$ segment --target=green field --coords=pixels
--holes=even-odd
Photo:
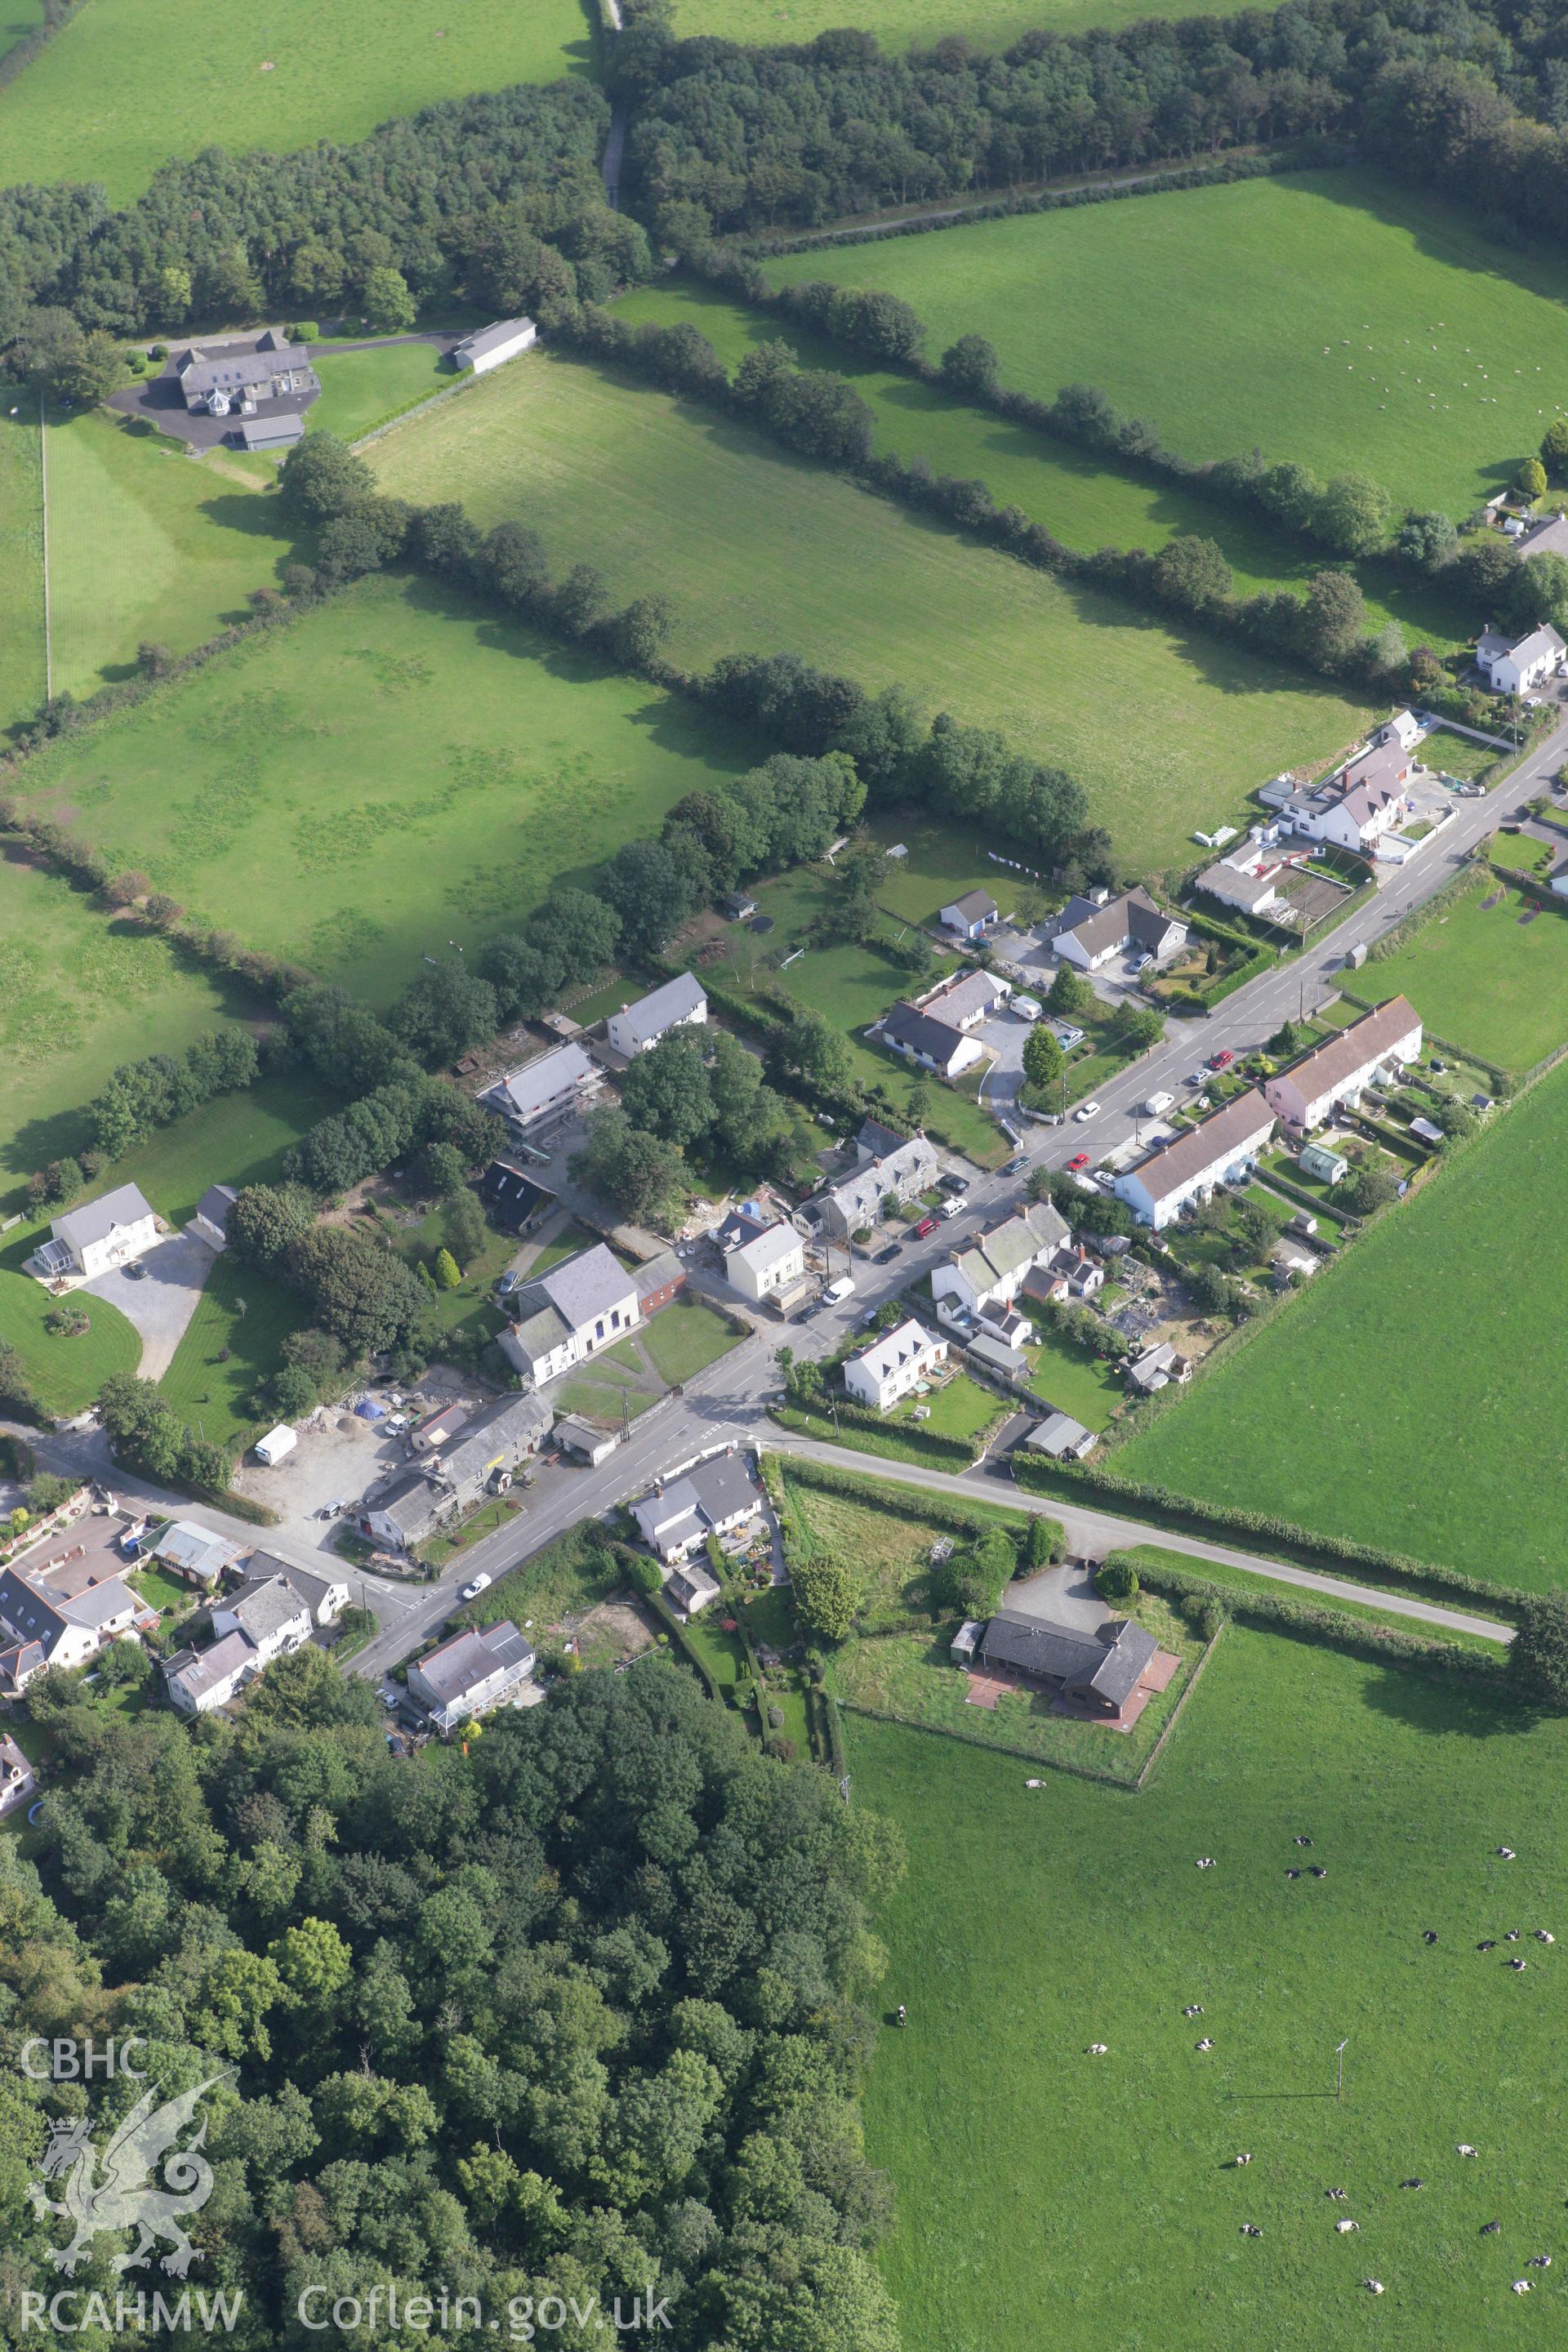
[[[661,590],[679,614],[670,656],[695,665],[737,648],[789,649],[879,687],[899,680],[967,720],[998,725],[1038,757],[1070,766],[1092,793],[1096,815],[1145,868],[1173,858],[1192,827],[1226,820],[1259,778],[1349,742],[1366,716],[1356,704],[1209,637],[1172,632],[1111,601],[1071,590],[877,498],[732,424],[649,390],[625,387],[579,362],[540,354],[497,373],[458,403],[412,421],[376,445],[370,458],[386,492],[427,500],[459,498],[483,523],[516,513],[540,528],[558,564],[584,557],[603,566],[617,597]]]
[[[40,0],[7,0],[7,5],[0,8],[0,56],[4,56],[21,40],[38,29],[44,18]]]
[[[876,6],[858,12],[845,9],[842,0],[676,0],[675,28],[685,37],[705,35],[758,45],[805,42],[849,20],[868,23],[887,54],[931,44],[949,34],[963,34],[975,46],[1000,52],[1026,33],[1046,26],[1068,35],[1102,26],[1116,29],[1145,19],[1150,12],[1142,0],[876,0]],[[1184,1],[1184,17],[1225,13],[1225,0]]]
[[[7,184],[67,179],[100,182],[116,205],[140,194],[160,165],[214,146],[287,152],[325,139],[345,142],[362,138],[384,121],[440,100],[520,81],[544,81],[586,68],[590,55],[586,19],[574,0],[470,0],[455,20],[442,7],[399,5],[399,0],[349,0],[334,8],[319,0],[277,0],[260,22],[228,19],[192,0],[89,0],[0,98],[0,144]]]
[[[183,1420],[211,1442],[237,1453],[277,1418],[253,1402],[257,1384],[278,1369],[282,1339],[310,1321],[309,1309],[298,1294],[225,1255],[216,1261],[191,1319],[159,1387]]]
[[[1385,1607],[1282,1586],[1279,1580],[1223,1562],[1158,1545],[1137,1545],[1123,1554],[1152,1575],[1162,1568],[1177,1570],[1241,1597],[1298,1601],[1344,1620],[1348,1630],[1372,1625],[1495,1658],[1507,1629],[1500,1619],[1498,1638],[1420,1622]]]
[[[341,1097],[328,1092],[308,1065],[270,1071],[249,1088],[216,1097],[153,1136],[113,1165],[113,1182],[135,1182],[156,1211],[175,1227],[189,1222],[204,1192],[215,1181],[241,1185],[280,1181],[284,1153],[316,1121],[341,1107]]]
[[[427,343],[391,343],[377,349],[335,352],[331,342],[311,346],[311,358],[321,382],[321,394],[308,413],[307,430],[327,430],[352,443],[398,409],[461,381],[434,345]]]
[[[718,1312],[694,1297],[676,1297],[639,1328],[637,1337],[643,1351],[665,1383],[674,1385],[690,1380],[737,1345],[741,1335]]]
[[[1031,1385],[1037,1396],[1098,1433],[1105,1431],[1117,1407],[1125,1402],[1126,1391],[1112,1364],[1057,1333],[1037,1324],[1037,1340],[1027,1349],[1031,1366]]]
[[[5,617],[0,631],[0,730],[33,714],[43,701],[45,691],[40,438],[35,403],[20,399],[21,413],[14,419],[0,414],[0,609]]]
[[[1356,994],[1376,1003],[1401,993],[1407,994],[1428,1029],[1516,1072],[1527,1069],[1568,1037],[1568,919],[1550,909],[1522,922],[1534,902],[1483,872],[1454,903],[1414,930],[1393,955],[1370,961],[1352,980]]]
[[[640,289],[616,307],[632,323],[690,323],[709,338],[731,369],[760,341],[786,339],[806,365],[826,367],[849,378],[877,416],[876,447],[909,461],[923,457],[936,473],[984,480],[998,506],[1016,505],[1072,550],[1086,553],[1105,547],[1158,549],[1181,533],[1215,540],[1232,566],[1237,595],[1304,586],[1321,562],[1303,544],[1228,503],[1110,468],[1070,445],[1006,422],[902,374],[858,362],[846,348],[693,282]],[[1415,638],[1441,652],[1454,648],[1471,632],[1470,617],[1458,601],[1384,566],[1362,566],[1362,582],[1374,626],[1394,618]]]
[[[111,919],[68,883],[26,860],[16,847],[0,857],[0,1055],[5,1058],[0,1114],[0,1199],[15,1208],[10,1188],[53,1159],[81,1150],[91,1139],[80,1114],[117,1065],[159,1052],[177,1052],[220,1019],[252,1017],[260,1007],[249,991],[199,966],[184,962],[167,942],[126,919]]]
[[[1258,1334],[1114,1457],[1118,1472],[1206,1499],[1270,1512],[1322,1531],[1358,1538],[1506,1585],[1546,1590],[1564,1583],[1561,1533],[1568,1499],[1555,1298],[1566,1252],[1554,1181],[1568,1118],[1568,1066],[1552,1073],[1404,1209],[1382,1220]]]
[[[247,618],[249,591],[278,584],[279,568],[296,545],[258,478],[221,450],[196,460],[144,423],[102,409],[49,425],[47,451],[51,624],[55,687],[81,696],[133,673],[140,642],[160,642],[182,656],[228,623]]]
[[[1559,2247],[1563,2190],[1555,2118],[1565,2089],[1559,2022],[1564,1894],[1558,1822],[1568,1723],[1523,1724],[1448,1679],[1398,1672],[1234,1626],[1224,1633],[1155,1777],[1135,1800],[1058,1773],[1026,1790],[1027,1765],[913,1731],[845,1720],[855,1800],[899,1822],[910,1844],[909,1874],[877,1921],[890,1955],[880,2006],[908,2005],[908,2029],[882,2034],[866,2099],[868,2153],[897,2184],[897,2220],[881,2256],[909,2352],[1037,2352],[1044,2341],[1068,2352],[1343,2352],[1373,2340],[1395,2352],[1557,2339],[1562,2292],[1527,2259]],[[1519,1978],[1475,1945],[1517,1925],[1530,1968]],[[1334,2098],[1334,2045],[1347,2038],[1343,2101]],[[1328,1870],[1322,1882],[1283,1876],[1305,1860]],[[1555,1951],[1529,1939],[1537,1925],[1558,1933]],[[1517,2303],[1509,2287],[1523,2275],[1537,2292]]]
[[[52,750],[25,772],[35,803],[74,809],[83,832],[209,919],[382,1002],[409,977],[420,954],[512,927],[559,874],[580,875],[629,836],[650,832],[682,793],[752,764],[765,750],[688,704],[553,648],[423,582],[384,579],[364,585],[189,674],[142,706]]]
[[[1089,381],[1155,425],[1167,445],[1192,458],[1215,458],[1256,446],[1326,472],[1356,467],[1383,482],[1399,502],[1447,508],[1458,520],[1508,480],[1559,409],[1568,373],[1568,264],[1502,252],[1465,212],[1363,170],[1310,173],[1086,207],[784,259],[768,267],[776,283],[820,278],[887,289],[909,300],[931,328],[933,352],[965,330],[992,338],[1007,383],[1047,399],[1064,383]]]

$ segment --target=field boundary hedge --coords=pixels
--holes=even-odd
[[[791,1453],[765,1454],[766,1461],[779,1463],[781,1477],[881,1510],[890,1516],[920,1520],[966,1536],[977,1520],[985,1525],[1016,1520],[1022,1534],[1042,1517],[1052,1530],[1054,1544],[1065,1551],[1066,1535],[1060,1521],[1019,1507],[976,1501],[971,1506],[944,1495],[912,1486],[902,1486],[890,1493],[888,1481]]]
[[[0,59],[0,90],[17,79],[50,42],[74,17],[85,4],[85,0],[44,0],[44,15],[42,23],[11,47]]]
[[[729,247],[761,260],[936,232],[994,219],[1024,216],[1154,194],[1168,194],[1272,175],[1308,167],[1300,144],[1264,156],[1238,156],[1213,163],[1156,171],[1132,181],[1094,183],[1079,188],[1041,189],[984,201],[952,213],[769,240],[745,235],[725,241]],[[1310,161],[1316,169],[1351,162],[1351,152],[1335,148],[1331,152],[1314,152]]]
[[[1376,1661],[1432,1667],[1440,1671],[1491,1678],[1506,1672],[1507,1650],[1500,1645],[1497,1659],[1430,1635],[1422,1635],[1365,1622],[1335,1607],[1330,1599],[1298,1599],[1285,1593],[1256,1592],[1205,1579],[1175,1566],[1152,1565],[1129,1551],[1110,1554],[1109,1559],[1124,1559],[1136,1574],[1141,1587],[1168,1597],[1213,1602],[1229,1617],[1323,1643]]]
[[[1369,1581],[1410,1587],[1437,1601],[1458,1593],[1484,1604],[1506,1622],[1536,1597],[1521,1589],[1488,1582],[1447,1568],[1331,1535],[1315,1533],[1293,1522],[1238,1507],[1203,1503],[1163,1486],[1124,1480],[1104,1466],[1088,1464],[1049,1465],[1014,1455],[1014,1475],[1019,1486],[1060,1499],[1070,1499],[1070,1489],[1082,1488],[1114,1504],[1132,1508],[1152,1526],[1212,1541],[1248,1536],[1260,1557],[1277,1556],[1288,1563],[1335,1574],[1352,1568]]]

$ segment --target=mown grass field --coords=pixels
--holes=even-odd
[[[1512,1070],[1524,1071],[1568,1037],[1568,919],[1549,909],[1524,922],[1535,902],[1485,872],[1447,909],[1412,932],[1393,955],[1370,961],[1352,980],[1356,995],[1379,1004],[1400,992],[1409,996],[1428,1029]]]
[[[381,1002],[411,976],[420,956],[513,927],[559,874],[584,874],[627,837],[656,830],[665,810],[686,792],[751,765],[766,749],[675,698],[545,644],[420,581],[379,580],[190,673],[149,701],[55,749],[25,772],[31,802],[75,810],[79,828],[120,863],[140,866],[194,910]]]
[[[48,1160],[84,1150],[92,1139],[80,1113],[118,1064],[159,1052],[177,1052],[220,1020],[252,1017],[261,1007],[250,992],[202,968],[183,963],[170,946],[128,919],[107,917],[91,899],[13,849],[0,856],[0,1200],[16,1208],[15,1187]]]
[[[47,451],[51,614],[55,688],[82,697],[134,672],[139,644],[163,643],[176,656],[187,653],[228,623],[247,617],[249,591],[278,584],[279,567],[297,547],[259,478],[221,450],[196,460],[144,423],[101,409],[49,425]]]
[[[1143,19],[1149,12],[1141,0],[880,0],[857,20],[870,25],[886,53],[897,54],[913,46],[929,46],[947,35],[959,32],[977,46],[1000,52],[1025,34],[1043,26],[1068,34],[1104,26],[1114,30]],[[685,37],[705,35],[758,45],[805,42],[846,21],[842,0],[676,0],[675,28]],[[1225,13],[1225,0],[1197,0],[1196,5],[1183,5],[1184,16]]]
[[[1365,1664],[1330,1649],[1230,1627],[1223,1634],[1157,1773],[1136,1799],[1051,1771],[1027,1790],[1028,1765],[910,1730],[845,1719],[855,1800],[898,1821],[910,1845],[909,1873],[877,1922],[891,1955],[880,2004],[908,2004],[908,2029],[882,2034],[866,2097],[868,2152],[897,2186],[897,2219],[880,2257],[910,2352],[1038,2352],[1043,2312],[1059,2352],[1347,2352],[1373,2339],[1395,2352],[1558,2337],[1562,2328],[1561,2004],[1568,1889],[1557,1829],[1568,1727],[1560,1718],[1530,1727],[1452,1681]],[[1521,1976],[1474,1946],[1517,1925],[1530,1965]],[[1344,2099],[1334,2098],[1334,2046],[1346,2037]],[[1327,1869],[1325,1880],[1284,1877],[1305,1859]],[[1552,2271],[1525,2268],[1531,2255],[1556,2251]],[[1538,1925],[1558,1935],[1554,1949],[1528,1939]]]
[[[808,365],[826,367],[849,378],[878,419],[877,447],[909,461],[923,457],[936,473],[984,480],[999,506],[1015,504],[1068,547],[1083,553],[1108,546],[1157,550],[1177,534],[1213,538],[1232,565],[1237,594],[1304,586],[1321,562],[1298,541],[1227,503],[1108,467],[1070,445],[1007,423],[907,376],[858,362],[846,348],[694,282],[640,289],[617,306],[617,316],[663,325],[687,320],[709,338],[731,369],[758,342],[785,339]],[[1460,644],[1469,629],[1468,615],[1456,599],[1400,575],[1392,566],[1364,565],[1360,575],[1374,626],[1394,618],[1416,639],[1444,652]]]
[[[884,288],[908,299],[931,327],[934,350],[966,330],[989,335],[1000,353],[1004,381],[1046,398],[1069,382],[1091,382],[1158,428],[1166,445],[1198,460],[1260,446],[1327,473],[1353,467],[1380,479],[1400,502],[1447,508],[1458,519],[1510,478],[1568,394],[1568,266],[1544,256],[1502,255],[1466,213],[1363,170],[1342,169],[1147,197],[784,259],[768,267],[776,283],[818,278]]]
[[[637,1337],[643,1351],[660,1378],[671,1386],[692,1379],[739,1343],[740,1336],[719,1313],[696,1297],[677,1297],[638,1328]]]
[[[27,416],[28,398],[16,402],[21,413],[15,419],[0,413],[0,606],[5,620],[0,630],[0,730],[33,715],[45,698],[45,674],[40,439],[36,406]]]
[[[1193,827],[1226,820],[1261,777],[1351,741],[1365,716],[1354,702],[1206,636],[1176,634],[1108,600],[1074,592],[868,494],[728,421],[647,389],[626,387],[580,362],[539,353],[499,372],[461,401],[406,424],[368,453],[385,491],[423,499],[460,499],[481,522],[521,515],[542,530],[558,565],[584,557],[603,566],[618,598],[659,590],[677,606],[672,657],[696,666],[737,648],[789,649],[879,687],[898,681],[969,721],[998,725],[1040,757],[1071,767],[1090,791],[1096,815],[1145,868],[1173,858]]]
[[[362,138],[383,121],[435,101],[518,81],[545,81],[587,68],[591,53],[586,20],[575,0],[469,0],[460,14],[390,0],[351,0],[334,8],[319,0],[279,0],[259,17],[235,20],[187,0],[92,0],[0,95],[0,143],[7,182],[99,181],[115,205],[137,195],[162,164],[213,146],[286,152],[325,139],[346,142]]]
[[[135,1371],[141,1354],[141,1339],[129,1320],[110,1302],[89,1296],[82,1301],[90,1320],[88,1332],[75,1337],[49,1334],[44,1324],[56,1303],[43,1286],[21,1269],[39,1240],[47,1234],[47,1222],[28,1221],[0,1239],[0,1344],[15,1348],[30,1387],[46,1412],[56,1416],[78,1412],[94,1399],[110,1374]]]
[[[391,343],[378,349],[336,352],[331,342],[311,346],[311,356],[321,383],[321,394],[307,414],[307,430],[327,430],[350,443],[405,405],[460,381],[434,345],[426,343]]]
[[[1552,1073],[1407,1205],[1364,1234],[1265,1328],[1114,1457],[1118,1471],[1204,1498],[1275,1513],[1311,1528],[1359,1538],[1505,1585],[1543,1590],[1565,1582],[1561,1537],[1568,1495],[1555,1297],[1565,1263],[1563,1220],[1552,1179],[1568,1128],[1568,1067]]]

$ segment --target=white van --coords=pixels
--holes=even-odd
[[[855,1293],[856,1284],[853,1276],[844,1275],[826,1286],[823,1295],[825,1301],[831,1305],[840,1304]]]
[[[1148,1098],[1143,1106],[1144,1114],[1156,1118],[1171,1108],[1174,1098],[1169,1092],[1156,1092]]]
[[[941,1203],[936,1213],[939,1218],[944,1221],[949,1221],[962,1213],[967,1204],[963,1197],[950,1197]]]

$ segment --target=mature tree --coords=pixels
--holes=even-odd
[[[599,872],[599,893],[618,917],[624,947],[633,957],[656,955],[679,928],[710,896],[711,874],[700,845],[691,838],[675,847],[663,841],[635,840],[625,845]]]
[[[1546,551],[1520,565],[1504,598],[1501,609],[1504,619],[1517,631],[1527,631],[1544,621],[1561,630],[1568,625],[1568,557]]]
[[[556,956],[517,934],[500,934],[487,941],[477,960],[477,970],[495,992],[499,1021],[534,1017],[554,1000],[564,982],[564,970]]]
[[[298,522],[314,529],[361,506],[374,495],[374,479],[368,467],[336,436],[326,431],[313,431],[293,446],[285,459],[279,475],[279,496],[283,511]]]
[[[797,1013],[782,1049],[788,1065],[813,1084],[828,1093],[851,1089],[855,1083],[853,1056],[846,1035],[825,1017],[815,1013]]]
[[[627,669],[644,670],[659,657],[674,631],[678,615],[672,603],[663,595],[650,594],[636,599],[605,625],[612,658]]]
[[[388,1025],[420,1059],[432,1064],[450,1063],[469,1047],[492,1037],[501,1023],[495,991],[487,980],[468,969],[460,960],[426,966],[407,986],[388,1016]]]
[[[1183,609],[1200,612],[1226,602],[1234,592],[1231,568],[1215,541],[1202,536],[1180,535],[1173,538],[1154,559],[1152,574],[1158,595]]]
[[[297,1183],[242,1187],[232,1207],[227,1233],[228,1244],[237,1260],[266,1269],[276,1268],[291,1243],[313,1225],[317,1209],[309,1191]]]
[[[1342,571],[1323,571],[1314,574],[1309,583],[1304,618],[1308,645],[1316,656],[1329,666],[1337,666],[1352,654],[1367,633],[1367,612],[1362,590],[1352,573]]]
[[[437,1288],[445,1291],[458,1288],[461,1279],[460,1270],[450,1251],[444,1246],[437,1249],[431,1262],[431,1271]]]
[[[1137,1598],[1140,1589],[1140,1580],[1135,1561],[1128,1554],[1112,1551],[1102,1562],[1095,1575],[1095,1587],[1100,1597],[1117,1605],[1125,1607]]]
[[[1532,456],[1525,459],[1520,467],[1517,478],[1518,488],[1524,497],[1531,500],[1537,499],[1543,496],[1547,488],[1546,469],[1540,458]]]
[[[1314,520],[1314,531],[1338,552],[1352,556],[1368,554],[1386,542],[1393,509],[1389,493],[1368,477],[1353,472],[1332,477],[1324,488]]]
[[[1352,1171],[1335,1189],[1336,1196],[1361,1216],[1369,1215],[1394,1199],[1397,1189],[1395,1178],[1386,1164],[1378,1160],[1368,1160]]]
[[[706,1065],[706,1031],[683,1025],[668,1032],[648,1051],[637,1056],[625,1075],[621,1087],[622,1107],[633,1124],[683,1148],[696,1142],[714,1122],[714,1104]]]
[[[448,1201],[442,1218],[442,1229],[447,1247],[458,1265],[466,1269],[479,1255],[484,1244],[488,1228],[482,1206],[476,1193],[465,1185],[459,1188]]]
[[[1047,1000],[1051,1011],[1060,1016],[1080,1017],[1095,1009],[1099,1002],[1089,978],[1065,960],[1058,962]]]
[[[1022,1065],[1025,1077],[1028,1084],[1043,1093],[1059,1086],[1065,1066],[1065,1058],[1057,1037],[1047,1025],[1038,1024],[1032,1028],[1023,1045]]]
[[[321,1325],[357,1355],[397,1346],[406,1340],[425,1309],[425,1293],[400,1258],[340,1226],[313,1228],[289,1244],[283,1261],[289,1280],[309,1299]]]
[[[365,278],[362,298],[364,318],[375,332],[383,334],[402,334],[414,327],[416,312],[416,305],[403,273],[393,268],[387,266],[373,268]]]
[[[1548,471],[1553,479],[1568,479],[1568,417],[1558,416],[1549,425],[1541,446],[1541,456]]]
[[[999,381],[999,360],[994,345],[979,334],[965,334],[942,352],[940,364],[943,383],[961,397],[987,400],[996,392]]]
[[[808,1559],[796,1559],[792,1567],[792,1592],[802,1620],[809,1628],[830,1641],[841,1640],[851,1629],[859,1600],[860,1579],[856,1570],[837,1555],[817,1548]]]
[[[1449,1097],[1442,1103],[1434,1115],[1435,1122],[1449,1140],[1460,1140],[1475,1133],[1479,1129],[1479,1121],[1474,1110],[1456,1098]]]
[[[1323,493],[1321,484],[1308,467],[1292,462],[1285,462],[1268,467],[1256,479],[1256,494],[1262,504],[1294,530],[1308,531],[1315,528]]]
[[[678,1214],[690,1177],[680,1148],[634,1126],[624,1112],[607,1108],[589,1120],[585,1145],[570,1161],[572,1175],[627,1218],[659,1228],[668,1226]]]
[[[1152,1007],[1138,1007],[1126,1015],[1122,1024],[1122,1035],[1124,1042],[1137,1051],[1147,1050],[1163,1042],[1165,1033],[1164,1016]]]
[[[1065,1533],[1060,1522],[1043,1514],[1037,1514],[1031,1517],[1024,1545],[1021,1565],[1035,1572],[1065,1558]]]
[[[1407,510],[1395,536],[1395,551],[1406,561],[1428,570],[1438,570],[1452,562],[1459,551],[1458,531],[1450,518],[1440,510]]]
[[[1531,1703],[1559,1710],[1568,1709],[1568,1594],[1557,1592],[1526,1597],[1518,1606],[1516,1635],[1509,1649],[1510,1683]]]

